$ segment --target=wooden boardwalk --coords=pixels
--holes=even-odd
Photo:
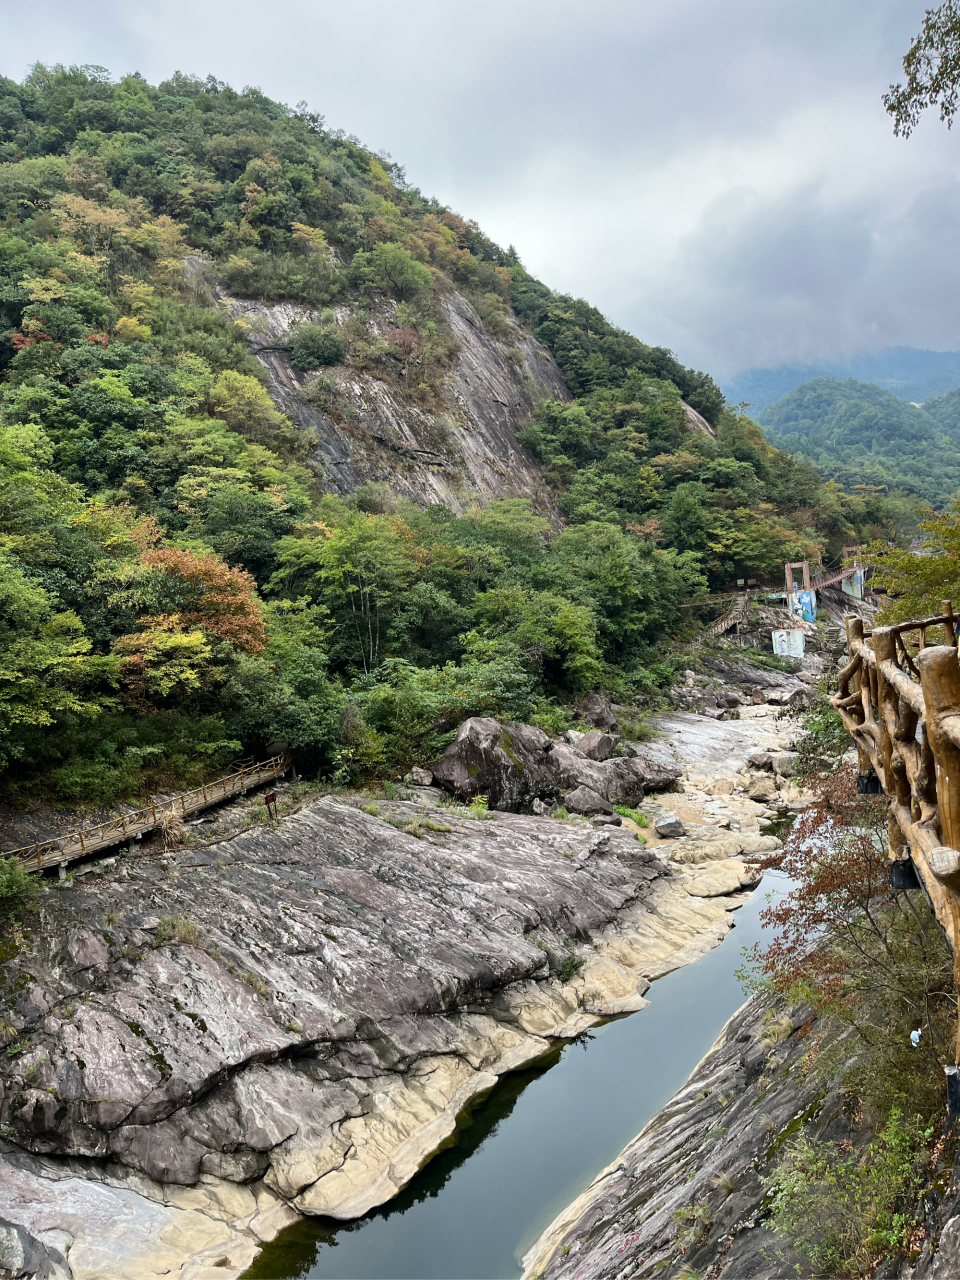
[[[146,832],[158,829],[169,819],[181,819],[225,800],[280,777],[292,767],[291,755],[287,752],[263,762],[243,767],[231,774],[194,790],[181,793],[174,799],[134,811],[95,826],[3,853],[4,857],[18,857],[27,870],[63,865],[71,861],[142,836]]]

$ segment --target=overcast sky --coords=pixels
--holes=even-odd
[[[910,140],[895,139],[880,100],[922,18],[923,0],[486,0],[404,0],[50,0],[34,5],[0,0],[0,71],[19,80],[34,61],[101,64],[117,75],[137,69],[153,83],[177,69],[250,85],[291,104],[304,99],[336,126],[403,163],[412,182],[478,222],[496,241],[515,244],[527,268],[553,287],[584,296],[645,341],[672,346],[684,361],[725,377],[744,368],[835,357],[895,344],[960,349],[960,193],[957,136],[931,116]]]

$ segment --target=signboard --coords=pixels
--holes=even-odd
[[[789,597],[788,606],[791,613],[807,622],[815,622],[817,618],[817,609],[816,592],[812,590],[804,590],[791,593]]]
[[[802,630],[776,630],[772,632],[773,652],[778,655],[800,658],[804,657],[804,634]]]
[[[854,574],[847,578],[842,580],[840,585],[842,592],[856,599],[863,599],[864,573],[863,568],[857,568]]]

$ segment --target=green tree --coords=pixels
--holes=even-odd
[[[91,656],[91,645],[75,612],[55,610],[50,594],[34,583],[7,555],[0,555],[0,762],[5,764],[23,752],[25,735],[51,725],[66,715],[97,717],[102,707],[100,700],[90,696],[92,686],[109,675],[114,663]]]
[[[322,366],[330,366],[340,364],[344,357],[344,344],[335,326],[310,324],[300,324],[292,332],[292,347],[291,362],[293,367],[301,371],[309,371]]]
[[[315,523],[308,536],[282,538],[278,548],[279,567],[271,580],[271,589],[293,595],[307,595],[328,609],[335,626],[331,637],[332,650],[345,665],[360,667],[367,675],[380,665],[391,624],[402,609],[409,589],[423,560],[409,528],[401,519],[345,509],[328,500],[327,510],[333,512],[336,524]]]
[[[911,40],[910,48],[903,59],[905,82],[891,86],[883,98],[886,109],[893,118],[895,134],[908,137],[917,125],[923,110],[940,104],[940,120],[951,126],[958,108],[958,85],[960,81],[960,13],[954,0],[947,0],[943,5],[926,11],[919,34]]]
[[[390,242],[377,245],[370,253],[360,252],[355,255],[351,268],[351,278],[362,287],[391,290],[399,299],[410,299],[419,292],[431,287],[433,278],[429,269],[413,258],[409,252],[400,245]]]

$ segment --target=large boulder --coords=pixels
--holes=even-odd
[[[605,794],[612,803],[632,806],[638,804],[645,795],[650,771],[646,766],[647,762],[640,758],[614,758],[603,763],[602,767],[605,774]]]
[[[456,736],[432,771],[434,780],[446,789],[468,798],[481,794],[487,795],[490,809],[516,811],[529,805],[535,797],[553,793],[556,789],[546,767],[547,754],[554,744],[547,734],[531,726],[515,724],[505,726],[490,717],[472,717],[461,725]]]
[[[587,787],[581,786],[563,796],[564,807],[570,812],[589,816],[613,814],[612,806],[604,797]]]
[[[615,735],[596,730],[592,730],[584,735],[575,745],[578,751],[591,760],[602,762],[611,758],[619,744],[619,738]]]
[[[65,1259],[61,1253],[52,1247],[48,1248],[23,1227],[4,1218],[0,1218],[0,1276],[10,1277],[14,1280],[65,1280],[69,1273]]]
[[[591,723],[599,730],[609,733],[615,732],[618,726],[617,716],[609,699],[597,692],[590,692],[584,696],[578,704],[577,708],[583,718]]]
[[[684,768],[671,758],[645,750],[641,744],[632,744],[634,755],[630,763],[635,766],[645,791],[656,791],[668,789],[682,776]]]
[[[534,799],[551,800],[584,786],[614,804],[636,805],[648,790],[662,789],[676,781],[681,772],[680,766],[637,750],[635,758],[615,757],[603,760],[589,759],[579,748],[589,734],[576,745],[551,739],[544,732],[531,726],[514,723],[504,725],[489,717],[474,717],[461,724],[456,737],[432,771],[436,784],[467,798],[485,793],[491,809],[514,811],[530,808]]]
[[[675,839],[686,835],[686,828],[677,814],[668,814],[656,819],[654,823],[654,829],[658,837],[662,839]]]

